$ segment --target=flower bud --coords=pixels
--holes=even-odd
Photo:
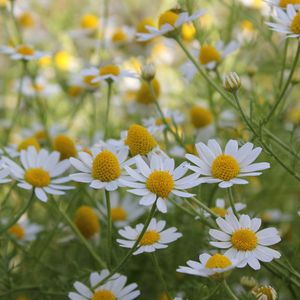
[[[230,72],[230,73],[226,75],[224,79],[223,84],[224,89],[230,92],[234,92],[238,90],[240,88],[241,84],[241,82],[239,76],[234,72]]]
[[[156,72],[156,68],[154,64],[152,63],[148,63],[144,65],[143,65],[141,69],[141,77],[146,81],[152,81],[154,79]]]
[[[276,300],[277,298],[277,293],[275,289],[273,287],[269,286],[259,286],[261,287],[257,287],[252,290],[252,294],[254,295],[256,299],[261,299]]]
[[[252,290],[253,288],[257,286],[257,280],[256,282],[255,278],[247,276],[242,276],[240,280],[241,285],[246,289],[248,290]]]

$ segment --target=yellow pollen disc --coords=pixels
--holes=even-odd
[[[42,130],[35,132],[34,136],[38,141],[42,141],[46,139],[46,132]]]
[[[155,27],[155,24],[153,20],[149,18],[144,18],[146,19],[141,20],[136,27],[136,32],[139,33],[148,33],[149,31],[146,27],[146,26]]]
[[[224,154],[222,154],[215,158],[212,164],[212,173],[213,177],[220,179],[224,181],[228,181],[234,178],[238,175],[240,171],[240,167],[237,161],[234,157]]]
[[[121,29],[116,31],[115,31],[112,37],[112,41],[117,43],[119,42],[123,42],[127,41],[128,38],[127,37],[126,33],[122,30]]]
[[[80,22],[80,26],[85,29],[95,29],[98,25],[98,17],[94,15],[90,14],[87,14],[82,17]]]
[[[213,116],[211,112],[207,109],[204,107],[198,106],[194,106],[190,111],[190,115],[191,121],[194,127],[198,129],[201,128],[205,127],[209,125],[213,122]]]
[[[209,45],[203,45],[201,48],[199,56],[199,59],[200,63],[205,65],[211,62],[215,62],[219,63],[221,60],[221,55],[213,46]]]
[[[253,230],[245,229],[239,229],[233,233],[231,238],[231,242],[233,245],[237,250],[246,251],[250,251],[256,248],[257,244],[257,238],[255,232],[251,231]]]
[[[288,4],[295,5],[296,5],[300,4],[300,0],[280,0],[279,5],[280,7],[285,8],[286,8]]]
[[[115,207],[111,209],[111,214],[113,222],[114,221],[123,221],[127,220],[127,213],[125,209],[121,207]]]
[[[17,239],[21,239],[20,240],[25,236],[25,232],[24,228],[22,228],[19,224],[15,224],[9,228],[8,231],[11,234],[15,235]]]
[[[152,245],[160,240],[160,235],[157,231],[153,230],[149,230],[145,232],[140,242],[140,245],[143,246]]]
[[[155,120],[155,125],[160,126],[160,125],[164,125],[164,123],[162,119],[160,118],[159,118]],[[169,124],[171,124],[171,118],[165,118],[165,121]]]
[[[186,152],[192,154],[196,155],[197,153],[196,148],[194,144],[187,144],[185,147]]]
[[[70,86],[68,89],[68,95],[70,95],[72,97],[76,97],[81,94],[81,93],[83,90],[81,86],[79,86],[73,85],[75,86]]]
[[[34,187],[44,187],[48,186],[51,180],[50,176],[48,172],[41,168],[29,168],[25,173],[24,177],[25,181],[26,181]]]
[[[294,33],[296,34],[300,34],[300,13],[299,11],[293,19],[290,26],[290,30]]]
[[[91,300],[114,300],[118,299],[116,297],[111,291],[107,290],[100,290],[96,292],[95,292]]]
[[[210,257],[206,263],[205,267],[210,269],[215,268],[219,268],[224,269],[231,266],[232,264],[230,260],[230,259],[223,255],[217,253]]]
[[[56,53],[54,59],[56,66],[60,69],[65,71],[70,69],[72,65],[72,57],[68,52],[64,51],[60,51]]]
[[[62,160],[67,159],[71,157],[76,157],[77,155],[76,147],[74,142],[72,139],[65,135],[59,135],[55,137],[53,141],[53,149],[59,152],[60,154],[60,159]]]
[[[40,84],[35,83],[35,84],[32,85],[33,89],[37,92],[42,92],[45,88],[45,86]]]
[[[174,186],[174,181],[172,176],[169,172],[165,171],[153,171],[149,176],[146,182],[146,186],[148,190],[155,194],[159,197],[163,198],[167,198],[171,191],[173,190]]]
[[[91,82],[97,77],[93,75],[85,75],[83,79],[84,83],[93,88],[98,88],[100,86],[100,82]]]
[[[243,30],[250,32],[254,30],[254,26],[252,22],[248,20],[244,20],[241,22],[241,26]]]
[[[260,286],[262,287],[257,287],[253,289],[253,293],[256,297],[256,299],[273,300],[275,300],[277,295],[277,294],[273,288],[269,286]]]
[[[160,15],[159,20],[159,28],[160,28],[165,24],[169,24],[173,26],[175,26],[174,25],[178,18],[178,14],[175,13],[171,11],[167,11]]]
[[[127,138],[125,142],[128,146],[132,155],[134,156],[140,154],[140,155],[144,155],[148,154],[151,150],[157,146],[157,142],[145,127],[135,124],[134,124],[129,127],[127,135]]]
[[[155,102],[159,96],[160,94],[160,85],[157,79],[153,79],[151,82],[154,92],[154,93],[156,96],[157,97],[153,97],[153,95],[149,87],[148,83],[147,83],[143,81],[137,93],[137,97],[136,100],[138,103],[145,104],[147,105]]]
[[[118,76],[120,73],[120,68],[118,66],[112,65],[108,65],[101,67],[99,70],[99,74],[102,75],[111,75]]]
[[[31,47],[26,45],[22,45],[17,48],[17,53],[22,55],[31,56],[34,54],[34,49]]]
[[[31,27],[34,25],[34,21],[32,16],[29,12],[25,12],[21,14],[18,19],[19,22],[22,27],[30,28]]]
[[[104,150],[95,157],[93,161],[92,168],[92,174],[93,178],[97,179],[103,182],[109,182],[115,180],[120,177],[121,173],[121,170],[119,162],[117,158],[112,152],[108,150]]]
[[[92,156],[93,155],[91,150],[87,147],[84,147],[83,146],[82,151],[87,153],[91,155]]]
[[[94,235],[99,232],[100,228],[100,224],[98,220],[98,218],[96,214],[92,208],[88,206],[81,206],[76,210],[74,218],[74,222],[77,227],[83,236],[88,239],[90,238]]]
[[[33,146],[38,152],[40,149],[40,145],[36,137],[29,137],[25,139],[18,145],[17,150],[18,151],[20,152],[22,150],[26,150],[29,146]]]
[[[184,41],[189,42],[193,40],[195,36],[196,32],[194,25],[191,23],[184,23],[182,26],[181,32],[181,36]]]
[[[216,214],[221,217],[225,217],[227,213],[227,210],[224,208],[219,207],[215,207],[210,209]]]

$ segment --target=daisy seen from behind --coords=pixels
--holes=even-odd
[[[173,227],[169,228],[165,230],[166,222],[162,220],[159,221],[153,218],[150,223],[147,229],[139,243],[138,248],[132,255],[137,255],[145,252],[148,253],[154,252],[158,249],[163,249],[168,247],[168,244],[179,239],[183,235],[179,232],[177,232],[177,228]],[[139,224],[134,228],[127,226],[123,229],[119,230],[119,234],[126,239],[117,239],[117,241],[121,247],[128,248],[132,248],[136,242],[143,229],[144,225],[143,224]]]
[[[62,176],[62,174],[68,170],[70,166],[69,160],[64,160],[60,161],[60,154],[55,151],[50,153],[44,149],[37,151],[32,145],[26,150],[22,150],[20,154],[20,160],[21,166],[12,160],[3,156],[3,160],[10,172],[12,177],[17,180],[19,187],[28,190],[34,189],[34,193],[38,199],[44,202],[48,200],[47,194],[56,195],[61,195],[65,194],[65,190],[73,189],[73,187],[64,185],[63,184],[70,181],[69,176]]]
[[[270,262],[274,259],[280,258],[281,254],[277,251],[268,247],[282,241],[276,228],[272,227],[260,230],[261,224],[261,219],[257,218],[252,219],[247,215],[241,215],[239,220],[232,214],[228,214],[223,218],[217,218],[216,222],[220,229],[221,230],[211,229],[209,231],[210,236],[216,240],[209,242],[212,246],[223,249],[227,249],[225,255],[231,258],[237,258],[239,262],[237,266],[239,268],[245,267],[247,264],[252,268],[256,270],[260,269],[261,266],[259,261],[266,262]]]
[[[262,174],[261,171],[270,168],[270,164],[266,162],[253,163],[260,154],[263,148],[255,147],[252,143],[248,142],[239,148],[237,140],[229,140],[226,145],[223,152],[217,141],[211,138],[206,145],[201,142],[196,145],[196,149],[199,156],[197,156],[190,154],[186,154],[185,157],[195,165],[188,167],[193,171],[201,175],[201,183],[218,183],[220,188],[228,188],[235,184],[248,184],[247,180],[241,178],[241,177],[254,176],[258,176]]]

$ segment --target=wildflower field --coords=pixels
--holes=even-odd
[[[300,88],[300,0],[154,0],[150,1],[128,0],[0,0],[0,297],[5,300],[63,299],[78,300],[239,300],[300,300],[300,169]]]

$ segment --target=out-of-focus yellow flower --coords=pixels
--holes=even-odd
[[[68,91],[67,91],[69,96],[73,97],[77,97],[78,96],[83,92],[83,88],[81,86],[77,85],[73,85],[68,87]]]
[[[72,66],[72,62],[73,58],[72,57],[68,52],[64,51],[60,51],[55,54],[54,60],[57,67],[58,68],[64,71],[70,70],[71,66]]]
[[[115,30],[112,36],[112,39],[111,37],[112,42],[117,43],[123,43],[127,41],[128,39],[128,37],[124,30],[123,31],[120,27],[120,29]]]
[[[242,29],[243,30],[249,32],[253,32],[254,30],[254,26],[252,22],[248,20],[243,20],[240,24],[240,25]]]
[[[151,82],[156,98],[153,95],[151,91],[147,82],[142,82],[140,89],[139,89],[137,94],[136,101],[139,103],[148,105],[149,104],[154,103],[154,101],[156,101],[160,94],[160,85],[157,79],[155,77]]]
[[[201,27],[206,28],[208,28],[212,26],[213,22],[213,17],[210,15],[206,14],[202,16],[200,20]]]
[[[287,120],[294,124],[295,125],[300,125],[300,107],[295,107],[291,109],[290,109],[287,114]]]
[[[196,32],[196,30],[193,24],[191,23],[185,23],[182,25],[181,32],[181,36],[184,41],[189,42],[193,40],[195,36]]]
[[[54,150],[59,152],[60,154],[60,158],[61,160],[70,158],[71,157],[76,157],[77,155],[76,147],[74,142],[70,137],[61,134],[61,135],[56,136],[53,141],[53,148]]]
[[[29,137],[20,142],[17,148],[18,151],[25,150],[30,146],[33,146],[38,152],[40,149],[40,145],[38,141],[35,137]]]
[[[31,13],[29,12],[23,12],[18,18],[19,23],[21,27],[28,28],[30,28],[34,26],[35,24],[34,19]]]
[[[213,122],[213,116],[211,112],[206,108],[201,106],[195,106],[191,108],[190,112],[190,116],[191,122],[196,129],[199,129],[205,127],[209,125]]]
[[[47,67],[51,65],[52,60],[50,56],[45,56],[43,57],[38,60],[38,65],[43,68]]]
[[[0,8],[6,7],[8,3],[8,0],[0,0]]]
[[[86,29],[96,29],[99,23],[99,19],[96,15],[90,14],[86,14],[81,18],[80,23],[81,28]]]

